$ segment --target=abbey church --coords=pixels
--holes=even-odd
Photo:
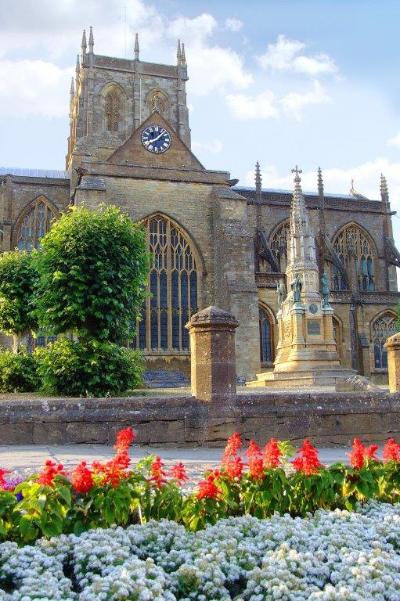
[[[236,334],[237,376],[244,381],[254,379],[256,373],[273,369],[278,339],[277,317],[279,300],[276,289],[290,288],[285,275],[288,252],[289,218],[292,192],[263,189],[258,163],[255,170],[255,187],[240,187],[227,171],[208,171],[191,151],[191,136],[186,96],[187,69],[184,46],[178,43],[176,65],[154,64],[141,60],[137,35],[131,60],[95,54],[93,34],[91,29],[88,40],[84,34],[70,93],[70,123],[65,172],[26,174],[22,171],[0,170],[0,250],[36,248],[53,221],[71,204],[93,207],[106,203],[117,205],[145,227],[152,261],[149,282],[150,291],[132,345],[144,350],[149,371],[165,370],[190,374],[189,336],[185,326],[192,314],[211,304],[233,312],[240,324]],[[387,378],[387,359],[384,343],[396,328],[396,307],[400,299],[397,288],[396,267],[400,267],[400,256],[393,239],[389,194],[385,178],[381,176],[379,199],[368,199],[353,191],[348,195],[325,193],[322,173],[319,169],[315,179],[315,193],[304,195],[306,208],[316,241],[319,276],[328,276],[334,335],[341,364],[383,384]],[[7,344],[7,338],[0,335],[0,343]]]

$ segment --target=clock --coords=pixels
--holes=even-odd
[[[158,154],[162,153],[168,150],[170,146],[171,142],[171,135],[166,129],[159,125],[150,125],[143,130],[141,136],[141,140],[144,147],[150,152]]]

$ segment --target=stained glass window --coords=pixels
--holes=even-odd
[[[387,369],[387,351],[384,346],[387,338],[396,333],[396,317],[391,313],[386,313],[374,321],[372,328],[372,339],[374,355],[374,367],[380,369]]]
[[[29,251],[35,248],[38,248],[40,239],[50,228],[51,221],[54,217],[54,214],[46,202],[46,201],[39,197],[31,206],[22,221],[17,231],[17,248],[20,250],[25,250]]]
[[[142,313],[142,317],[137,329],[138,335],[133,345],[148,351],[189,351],[189,334],[185,327],[190,318],[198,309],[198,268],[189,241],[183,232],[168,219],[160,215],[156,215],[145,222],[151,261],[149,280],[150,297],[146,300]]]
[[[290,228],[289,219],[279,226],[273,234],[271,238],[270,245],[272,251],[275,255],[280,267],[280,272],[285,273],[287,264],[288,254],[287,248]]]
[[[358,288],[363,291],[371,291],[375,290],[374,272],[374,252],[373,247],[370,241],[364,233],[361,228],[354,224],[350,224],[339,233],[334,242],[334,248],[344,267],[350,272],[349,268],[352,260],[354,264],[357,280]],[[334,290],[346,290],[346,283],[338,268],[334,266],[332,273],[332,285]]]
[[[260,345],[260,357],[261,363],[269,363],[273,361],[274,357],[273,330],[268,312],[261,306],[259,309],[259,323]]]

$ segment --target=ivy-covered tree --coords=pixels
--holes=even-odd
[[[34,305],[34,285],[37,275],[34,264],[34,254],[21,251],[12,251],[0,253],[0,330],[8,334],[13,336],[13,349],[16,354],[19,350],[21,338],[24,334],[36,329],[36,320],[33,313]]]
[[[41,240],[41,248],[36,257],[36,265],[39,276],[37,287],[37,315],[41,327],[53,334],[72,332],[82,340],[95,339],[120,343],[133,335],[135,321],[144,299],[148,272],[148,257],[143,229],[117,208],[112,206],[102,207],[93,210],[83,207],[74,207],[53,224],[51,229]]]

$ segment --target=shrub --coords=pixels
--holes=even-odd
[[[0,351],[0,393],[15,392],[31,392],[36,390],[39,386],[39,378],[37,372],[37,365],[34,357],[28,353],[25,349],[20,349],[16,355],[9,350]]]
[[[34,282],[37,276],[33,260],[33,254],[21,251],[9,251],[11,252],[0,253],[0,329],[8,334],[14,335],[14,352],[18,351],[20,336],[36,327],[36,321],[33,314],[34,302],[34,294],[33,292]]]
[[[41,378],[43,391],[54,394],[63,394],[73,396],[101,396],[114,395],[139,386],[142,380],[143,365],[140,352],[125,348],[113,343],[93,340],[76,341],[65,338],[60,338],[45,348],[36,349],[35,354],[38,364],[38,372]]]
[[[115,207],[101,207],[95,211],[83,207],[74,207],[61,217],[41,240],[41,248],[36,263],[39,275],[37,301],[37,313],[41,326],[51,334],[74,332],[81,338],[92,338],[120,343],[133,336],[135,323],[143,302],[147,283],[148,259],[144,232],[141,226],[132,222],[130,218]]]

